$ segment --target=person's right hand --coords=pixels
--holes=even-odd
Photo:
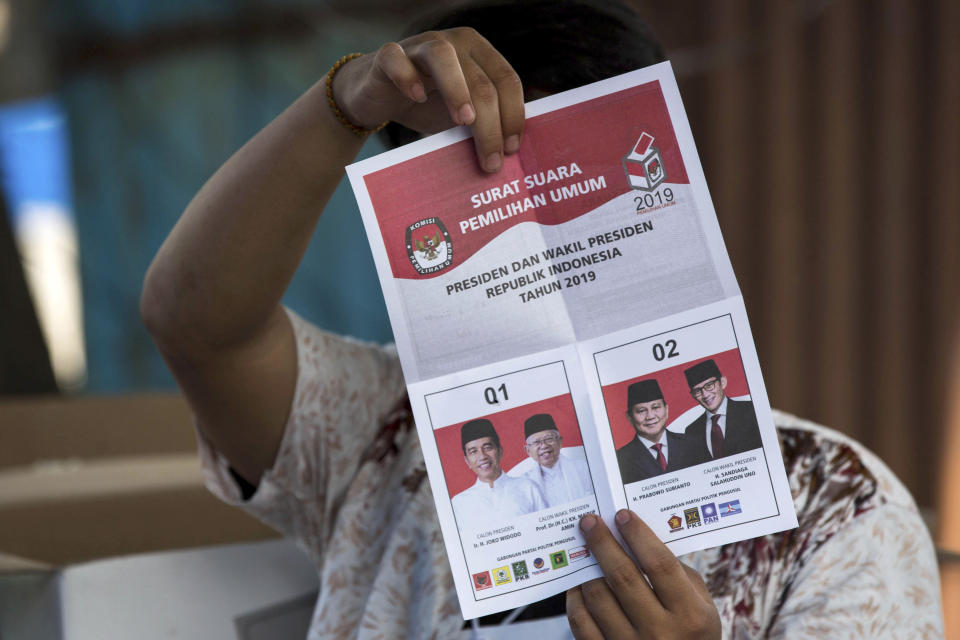
[[[472,28],[457,28],[443,31],[423,33],[395,43],[387,43],[377,51],[355,59],[344,65],[334,77],[333,94],[338,107],[354,125],[372,129],[384,121],[394,121],[423,134],[434,133],[456,125],[472,126],[479,163],[486,171],[495,172],[501,168],[504,153],[514,153],[519,149],[524,123],[524,101],[521,81],[511,66],[493,46]]]

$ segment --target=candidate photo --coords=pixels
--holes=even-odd
[[[524,420],[524,446],[528,459],[511,469],[510,474],[516,476],[518,471],[522,471],[522,476],[537,485],[546,501],[548,507],[554,507],[594,493],[588,466],[583,454],[583,446],[571,447],[563,447],[564,440],[556,421],[551,413],[537,413]]]
[[[684,374],[692,397],[703,407],[704,412],[684,429],[684,433],[699,449],[699,455],[707,461],[737,454],[763,447],[754,407],[750,400],[736,400],[726,395],[727,381],[713,358],[684,369]]]
[[[461,441],[464,463],[476,477],[476,481],[468,488],[453,496],[451,500],[458,527],[462,529],[471,529],[494,526],[511,517],[527,514],[544,509],[547,505],[540,488],[527,478],[510,476],[503,472],[501,465],[504,454],[499,435],[490,419],[483,418],[469,421],[461,427]]]
[[[669,409],[657,379],[648,379],[631,384],[627,390],[626,415],[635,432],[634,437],[626,444],[617,449],[617,459],[623,484],[627,484],[686,468],[708,460],[700,447],[685,434],[668,431]]]

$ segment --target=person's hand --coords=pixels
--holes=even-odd
[[[621,510],[615,518],[619,530],[639,563],[639,567],[626,553],[600,518],[588,513],[581,519],[580,525],[591,551],[596,557],[606,577],[588,582],[567,592],[567,614],[571,629],[578,640],[593,640],[602,638],[631,639],[718,639],[722,636],[719,614],[700,576],[692,569],[680,562],[639,517],[628,510]]]
[[[444,31],[423,33],[396,43],[387,43],[377,51],[351,61],[342,67],[334,77],[333,94],[339,108],[349,120],[357,126],[372,128],[385,121],[394,121],[422,133],[434,133],[456,125],[472,125],[480,166],[492,173],[502,167],[503,153],[513,153],[519,149],[524,123],[523,91],[520,79],[510,65],[496,49],[472,28],[458,28]]]

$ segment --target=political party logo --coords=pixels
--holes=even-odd
[[[493,585],[489,571],[484,571],[484,572],[473,574],[474,590],[481,590],[491,588]]]
[[[701,518],[697,506],[684,510],[684,515],[687,529],[698,527],[701,525]]]
[[[667,522],[671,533],[683,530],[683,522],[681,518],[673,513]]]
[[[665,179],[666,175],[659,149],[653,145],[654,137],[647,132],[643,132],[629,153],[623,159],[623,165],[629,184],[635,189],[651,191],[660,185]]]
[[[449,234],[443,222],[438,217],[432,217],[415,222],[406,229],[405,241],[408,258],[411,264],[419,274],[428,274],[438,272],[452,265],[453,249]]]
[[[511,576],[510,571],[508,566],[503,566],[494,570],[494,583],[499,586],[507,583],[511,582]]]
[[[511,564],[514,577],[517,582],[525,580],[530,577],[526,561],[518,561]]]
[[[718,522],[719,518],[716,506],[714,503],[707,503],[700,506],[700,509],[704,524],[710,524]]]
[[[568,559],[565,551],[561,550],[562,551],[552,552],[550,555],[550,559],[551,565],[553,569],[557,569],[562,568],[568,566]]]
[[[568,553],[568,557],[570,562],[574,562],[582,560],[587,558],[590,556],[590,552],[588,548],[584,546],[580,546],[569,549]]]
[[[544,559],[540,557],[536,557],[533,561],[534,570],[532,575],[538,575],[550,570],[550,568],[546,566]]]
[[[720,503],[719,508],[720,516],[725,517],[742,513],[741,512],[741,508],[739,500],[735,500],[728,502]]]

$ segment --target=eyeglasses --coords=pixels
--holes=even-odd
[[[711,393],[715,392],[719,383],[718,379],[714,378],[699,386],[691,389],[691,395],[696,398],[699,398],[703,396],[705,392]]]
[[[538,448],[542,445],[553,445],[558,441],[558,437],[555,435],[550,435],[531,441],[527,441],[527,446],[531,447]]]

